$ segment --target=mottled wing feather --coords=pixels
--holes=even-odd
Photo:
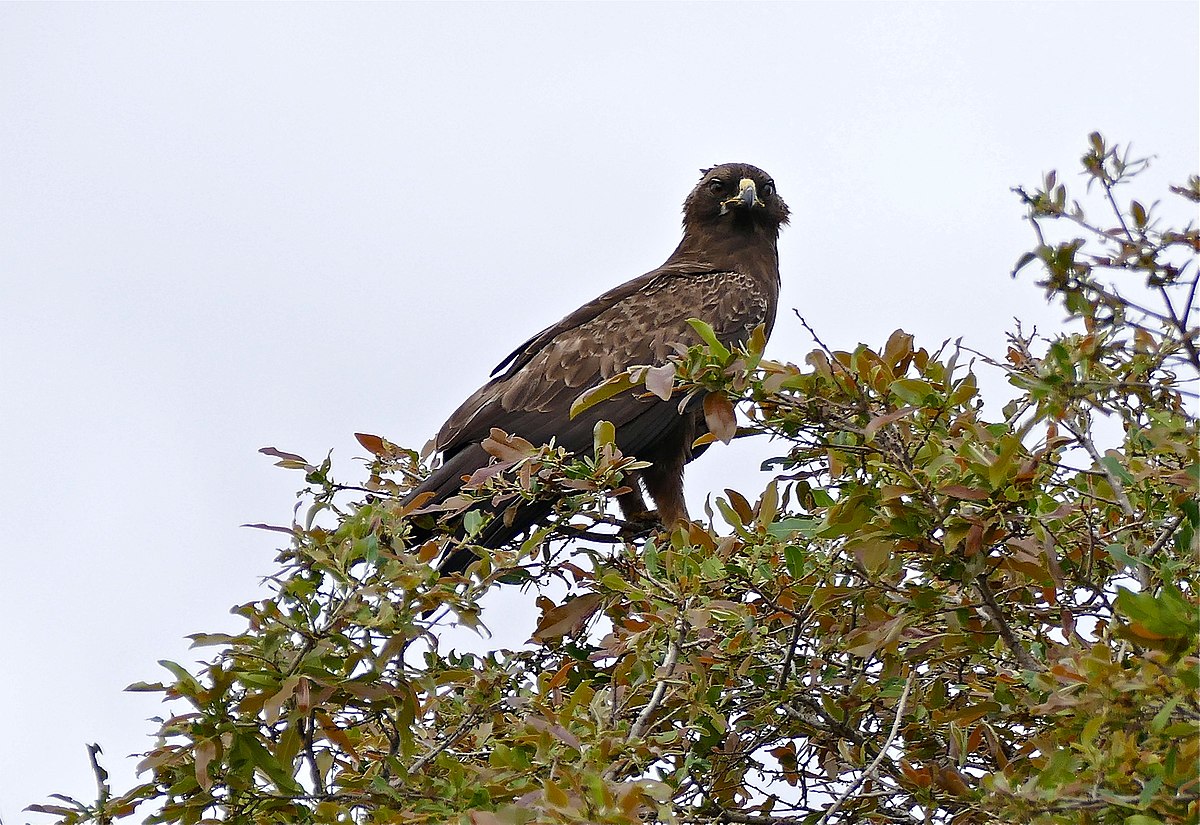
[[[543,443],[553,436],[567,449],[578,450],[590,445],[592,425],[602,416],[620,427],[660,406],[663,414],[676,415],[673,403],[646,402],[626,393],[599,406],[595,414],[570,421],[566,412],[581,392],[635,364],[663,363],[677,344],[692,345],[699,340],[686,320],[696,316],[712,324],[719,337],[729,343],[746,339],[753,328],[774,316],[773,296],[766,294],[752,278],[735,272],[678,272],[656,271],[605,294],[530,340],[501,365],[509,368],[466,401],[447,422],[438,436],[438,448],[449,454],[486,436],[492,426],[500,426],[535,443]],[[638,449],[637,441],[644,444],[670,422],[643,422],[644,437],[621,438],[626,449]]]

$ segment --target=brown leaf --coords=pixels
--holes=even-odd
[[[731,442],[737,431],[736,418],[734,407],[731,401],[721,393],[709,393],[704,397],[703,408],[707,427],[718,439],[727,444]]]
[[[492,428],[488,437],[481,444],[484,450],[494,457],[504,461],[514,463],[537,452],[532,443],[519,436],[509,434],[497,428]]]
[[[897,329],[891,335],[885,345],[883,355],[884,362],[891,367],[898,367],[908,357],[913,353],[914,336],[901,329]]]
[[[754,518],[754,514],[752,509],[746,498],[739,492],[730,488],[726,488],[725,492],[728,498],[729,503],[745,525],[752,522]]]
[[[265,702],[263,708],[264,717],[268,725],[275,723],[279,718],[282,707],[292,696],[300,682],[302,677],[294,675],[285,679],[281,684],[280,689]]]
[[[601,605],[603,598],[599,593],[587,593],[544,612],[532,636],[533,641],[541,642],[575,633],[584,625]]]
[[[418,560],[424,563],[428,563],[440,553],[442,549],[441,541],[437,537],[424,543],[420,548],[418,552]]]
[[[467,480],[463,486],[466,488],[472,488],[481,486],[494,476],[498,475],[514,466],[517,460],[502,460],[487,465],[475,471]]]
[[[194,748],[195,772],[197,782],[203,790],[207,791],[212,787],[213,781],[208,772],[208,765],[215,759],[217,751],[216,741],[212,739],[201,739]]]
[[[397,511],[395,515],[402,518],[407,516],[418,510],[431,500],[436,497],[436,493],[432,491],[427,491],[419,494],[407,502]]]
[[[905,406],[890,413],[872,418],[864,428],[864,434],[869,441],[879,429],[910,414],[918,408],[911,406]]]
[[[357,761],[361,761],[362,758],[345,732],[331,719],[325,714],[319,711],[314,714],[322,733],[326,739],[340,747]]]
[[[975,488],[971,488],[961,485],[948,485],[938,488],[938,491],[953,498],[976,501],[987,500],[991,495],[986,491]]]
[[[262,454],[281,459],[276,466],[281,466],[290,469],[305,469],[309,471],[316,469],[311,465],[302,457],[298,455],[281,451],[273,447],[260,448],[258,452]]]
[[[546,685],[546,690],[550,690],[565,684],[568,676],[578,663],[576,659],[568,659],[566,663],[553,675]]]
[[[367,450],[377,456],[386,456],[391,454],[387,448],[383,439],[376,435],[361,433],[355,433],[354,435],[357,441]]]
[[[529,725],[537,730],[547,732],[565,744],[574,749],[582,752],[583,748],[581,740],[560,724],[553,723],[536,716],[530,716],[526,720]]]
[[[983,536],[984,530],[981,524],[975,523],[971,525],[966,537],[963,555],[968,558],[973,557],[979,553],[983,545]]]
[[[469,818],[471,825],[505,825],[505,821],[493,812],[474,810],[469,813]]]

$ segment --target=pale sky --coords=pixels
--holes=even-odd
[[[932,348],[948,337],[997,354],[1014,316],[1051,330],[1061,316],[1029,281],[1007,275],[1032,238],[1010,186],[1035,184],[1051,166],[1072,182],[1090,130],[1159,156],[1145,182],[1150,198],[1197,170],[1197,4],[429,4],[5,4],[0,5],[0,433],[2,542],[0,816],[5,823],[46,821],[20,809],[55,792],[93,799],[84,743],[99,742],[118,790],[134,783],[132,753],[151,748],[157,697],[121,692],[128,683],[162,679],[159,658],[191,663],[213,651],[189,651],[185,634],[241,629],[228,608],[259,597],[279,536],[238,527],[245,522],[288,523],[300,479],[255,452],[268,444],[318,459],[331,449],[343,480],[357,477],[355,430],[417,447],[514,346],[592,296],[661,264],[679,239],[680,204],[704,165],[743,160],[768,170],[794,215],[780,242],[783,295],[770,357],[800,362],[813,344],[789,311],[796,306],[832,348],[881,343],[899,326]],[[687,475],[692,507],[729,485],[756,495],[768,478],[756,470],[772,444],[710,450]],[[521,642],[533,627],[533,613],[496,632]]]

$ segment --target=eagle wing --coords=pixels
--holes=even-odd
[[[448,420],[436,438],[436,446],[448,458],[467,446],[479,443],[497,426],[537,444],[553,438],[567,450],[578,451],[591,445],[594,423],[603,418],[617,426],[621,448],[636,455],[679,416],[675,403],[641,399],[634,393],[624,393],[593,408],[586,414],[571,420],[569,413],[572,403],[584,390],[637,364],[662,364],[678,345],[689,346],[700,341],[687,319],[700,318],[713,326],[719,339],[728,344],[745,340],[756,325],[774,319],[774,295],[755,279],[737,272],[665,268],[651,272],[607,292],[531,338],[497,366],[498,375],[472,395]],[[637,419],[640,426],[628,428]]]

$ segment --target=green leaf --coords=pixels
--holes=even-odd
[[[1128,553],[1123,544],[1114,542],[1107,545],[1105,550],[1118,566],[1133,570],[1138,568],[1139,562]]]
[[[468,510],[463,517],[463,527],[468,537],[472,537],[478,534],[485,520],[483,515],[478,510]]]
[[[784,553],[785,565],[790,576],[794,579],[801,579],[804,575],[804,554],[800,547],[793,545],[787,545],[784,549]]]
[[[177,679],[175,689],[182,695],[192,698],[201,692],[202,688],[194,676],[179,664],[169,660],[158,660],[160,665],[171,672]]]
[[[660,553],[652,537],[645,544],[642,551],[642,556],[648,575],[652,578],[658,578],[660,573]]]
[[[1139,807],[1144,809],[1148,807],[1162,786],[1164,781],[1163,776],[1159,775],[1151,778],[1145,785],[1139,797]]]
[[[1165,825],[1161,820],[1152,816],[1143,814],[1134,814],[1127,817],[1123,820],[1123,825]]]
[[[890,386],[890,393],[908,405],[923,406],[926,402],[927,398],[935,392],[933,387],[929,382],[918,379],[903,378],[892,382]]]
[[[570,415],[572,419],[588,409],[623,392],[631,389],[637,385],[628,372],[623,372],[580,394],[572,404],[570,410]]]
[[[715,499],[715,505],[728,525],[740,531],[744,531],[744,524],[741,518],[734,508],[723,498],[719,497]]]
[[[1185,500],[1181,505],[1181,509],[1190,524],[1194,527],[1200,527],[1200,502],[1194,499]]]
[[[1147,213],[1143,205],[1134,199],[1130,204],[1130,212],[1133,218],[1136,227],[1140,229],[1146,226],[1148,218]]]
[[[1120,480],[1124,485],[1133,484],[1135,480],[1129,473],[1124,465],[1118,457],[1110,454],[1103,457],[1100,460],[1101,465]]]
[[[604,446],[615,445],[615,427],[610,421],[604,420],[600,420],[595,425],[593,431],[593,445],[594,453],[598,456]]]
[[[298,794],[303,793],[303,789],[295,780],[291,773],[283,768],[273,754],[254,735],[236,735],[236,741],[247,751],[253,766],[267,776],[281,791],[292,794]]]
[[[1150,730],[1155,733],[1161,733],[1167,725],[1176,706],[1185,698],[1181,696],[1174,696],[1168,700],[1160,710],[1154,716],[1150,724]]]
[[[1157,638],[1186,639],[1200,633],[1200,615],[1196,606],[1191,604],[1175,586],[1167,583],[1158,595],[1146,592],[1135,592],[1123,587],[1118,587],[1117,598],[1117,609],[1132,622],[1136,623],[1133,629],[1135,634],[1150,640]]]
[[[719,341],[712,326],[698,318],[689,318],[688,322],[711,351],[719,360],[726,361],[731,357],[730,350]]]
[[[771,523],[767,528],[768,534],[781,539],[788,539],[798,533],[807,536],[815,535],[817,520],[809,517],[792,517]]]
[[[724,563],[718,558],[714,556],[710,556],[701,563],[700,569],[702,578],[708,581],[715,581],[724,578],[726,574],[726,569]]]

